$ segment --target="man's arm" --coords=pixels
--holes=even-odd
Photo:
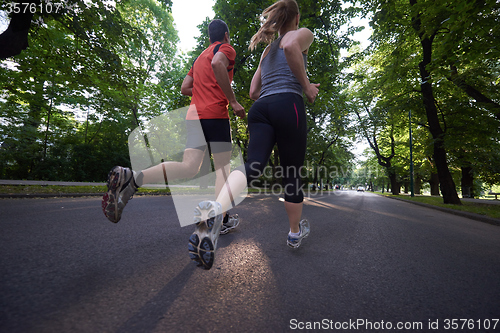
[[[194,79],[190,75],[186,75],[181,86],[181,94],[189,96],[192,96],[192,92]]]
[[[234,113],[241,118],[244,118],[246,114],[244,109],[237,101],[233,91],[231,87],[229,76],[227,70],[228,65],[229,67],[229,60],[224,53],[218,51],[213,58],[211,64],[218,84],[222,90],[229,102],[232,108]]]

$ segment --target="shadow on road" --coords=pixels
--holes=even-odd
[[[178,296],[190,279],[195,269],[199,269],[192,263],[188,262],[188,264],[167,284],[151,299],[145,304],[129,319],[120,326],[116,331],[117,333],[148,332],[153,332],[159,320],[168,312],[168,308],[174,303]]]

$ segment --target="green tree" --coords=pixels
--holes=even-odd
[[[492,120],[496,118],[497,111],[495,104],[498,99],[495,77],[498,77],[497,51],[494,46],[498,39],[498,4],[494,1],[461,1],[452,3],[441,1],[408,0],[391,2],[381,1],[362,1],[374,14],[372,25],[374,29],[373,48],[380,52],[385,52],[388,61],[382,67],[388,84],[408,86],[409,93],[417,91],[420,97],[425,119],[421,124],[429,130],[432,138],[432,162],[438,175],[444,203],[460,203],[450,168],[463,168],[467,174],[469,155],[474,149],[459,152],[453,148],[459,137],[464,142],[477,142],[478,135],[474,131],[471,126],[467,126],[472,116],[477,122],[489,130],[486,136],[494,141],[498,133]],[[418,120],[423,116],[420,108],[411,108]],[[486,174],[490,171],[475,161],[474,166]],[[474,95],[465,83],[474,88],[484,97],[491,96],[485,99],[478,94]],[[445,82],[452,82],[455,88],[451,86]],[[479,71],[467,71],[474,68]],[[491,52],[483,51],[492,48]]]
[[[9,14],[10,20],[8,27],[0,36],[0,45],[4,46],[0,50],[0,60],[18,55],[29,46],[29,33],[37,25],[44,21],[57,20],[73,33],[75,37],[84,40],[94,49],[98,56],[113,57],[112,51],[109,47],[116,43],[116,41],[126,37],[132,39],[137,35],[125,27],[113,3],[98,0],[90,2],[75,0],[54,3],[37,0],[18,0],[13,2],[1,1],[0,10],[4,10]],[[161,0],[160,3],[170,11],[172,0]],[[119,2],[119,4],[127,4],[129,0]],[[124,33],[127,29],[131,34]],[[109,40],[115,40],[108,44]]]
[[[7,177],[44,179],[99,180],[105,179],[107,171],[115,164],[126,165],[130,163],[128,159],[127,135],[142,121],[184,103],[179,99],[182,62],[176,55],[177,34],[173,26],[173,20],[165,3],[144,0],[121,2],[116,7],[100,3],[79,3],[74,12],[68,12],[63,15],[44,17],[45,23],[30,33],[31,47],[2,66],[0,72],[4,100],[0,102],[0,140],[3,148],[0,152],[6,158],[2,166],[2,174]]]

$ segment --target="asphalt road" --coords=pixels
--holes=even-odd
[[[136,197],[129,203],[121,221],[116,225],[104,219],[98,198],[50,199],[0,199],[0,332],[271,332],[296,331],[300,328],[325,328],[341,332],[500,332],[500,291],[500,227],[368,193],[344,192],[340,195],[316,196],[306,200],[303,215],[311,221],[311,233],[298,251],[286,247],[287,224],[282,202],[275,196],[251,196],[235,209],[243,220],[238,230],[221,237],[214,267],[209,271],[200,270],[188,259],[187,240],[193,230],[192,226],[181,228],[176,217],[171,197]]]

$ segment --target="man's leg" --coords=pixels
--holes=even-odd
[[[213,154],[214,164],[216,174],[215,191],[215,197],[218,197],[222,188],[224,185],[229,175],[230,171],[230,163],[231,151],[227,151]]]
[[[185,179],[193,178],[199,171],[202,163],[205,150],[190,148],[185,149],[182,162],[176,162],[170,161],[161,163],[155,166],[149,168],[142,171],[143,176],[141,184],[151,184],[165,182],[168,180]]]
[[[106,217],[111,221],[117,223],[121,218],[122,211],[139,187],[146,183],[159,183],[166,182],[167,178],[171,180],[177,179],[190,178],[194,177],[199,171],[205,151],[204,150],[189,148],[184,151],[183,162],[165,162],[142,171],[138,174],[130,169],[119,166],[114,167],[108,175],[107,183],[108,191],[103,195],[102,204],[103,211]]]

